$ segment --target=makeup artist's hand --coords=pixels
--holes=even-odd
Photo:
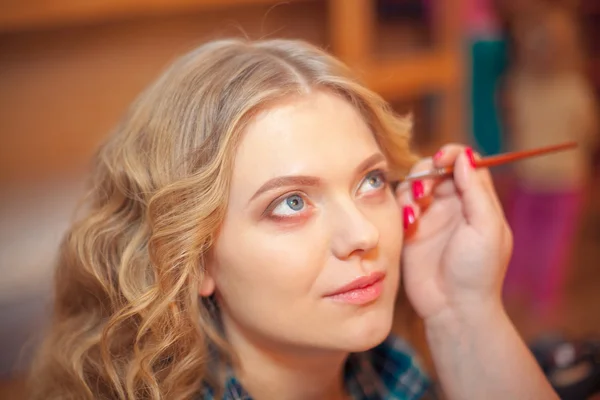
[[[472,168],[472,151],[464,146],[446,145],[433,158],[423,159],[413,167],[412,173],[455,164],[454,176],[438,181],[430,180],[402,183],[397,190],[398,199],[403,212],[405,231],[402,275],[407,294],[415,309],[426,322],[443,314],[467,318],[469,313],[478,313],[484,308],[496,309],[501,303],[501,286],[512,248],[512,237],[494,189],[489,170]]]
[[[399,185],[398,198],[408,224],[403,252],[403,281],[410,301],[425,322],[425,333],[444,396],[448,400],[471,399],[559,399],[501,305],[501,286],[512,248],[512,236],[505,219],[488,171],[471,167],[472,152],[461,146],[448,144],[432,159],[424,159],[415,166],[413,172],[455,164],[454,176],[443,180]]]

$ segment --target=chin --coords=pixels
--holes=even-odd
[[[339,340],[337,346],[343,345],[345,351],[352,352],[361,352],[366,351],[375,347],[381,343],[390,335],[393,321],[393,307],[387,307],[382,304],[376,309],[370,310],[359,316],[353,318],[345,324],[346,328],[340,334]]]

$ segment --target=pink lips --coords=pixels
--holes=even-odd
[[[385,273],[381,272],[374,272],[369,275],[361,277],[325,296],[327,298],[337,301],[352,304],[356,304],[360,305],[369,303],[377,299],[381,294],[383,290],[383,281],[385,277]]]

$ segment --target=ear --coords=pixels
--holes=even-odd
[[[208,297],[211,296],[214,292],[215,288],[215,284],[214,280],[210,275],[206,274],[204,276],[199,283],[198,289],[200,296],[204,297]]]
[[[201,277],[198,283],[198,292],[200,296],[205,297],[209,297],[214,293],[216,285],[213,275],[214,267],[211,256],[210,255],[206,255],[201,262],[199,268],[203,269],[200,274]]]

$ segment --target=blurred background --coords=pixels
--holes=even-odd
[[[432,155],[440,145],[451,141],[469,144],[485,155],[575,140],[582,144],[576,151],[494,170],[497,187],[515,236],[515,254],[508,273],[505,295],[507,309],[525,340],[538,350],[541,339],[553,334],[580,344],[576,351],[585,353],[600,335],[600,161],[597,96],[600,92],[600,0],[107,0],[103,1],[51,0],[0,0],[0,399],[23,399],[24,375],[31,350],[50,313],[52,271],[56,248],[78,202],[91,155],[131,102],[174,58],[206,41],[227,36],[302,38],[324,47],[357,70],[368,86],[382,94],[400,113],[412,113],[415,121],[414,146],[423,155]],[[591,369],[568,382],[589,380]],[[404,329],[399,315],[396,330]]]

